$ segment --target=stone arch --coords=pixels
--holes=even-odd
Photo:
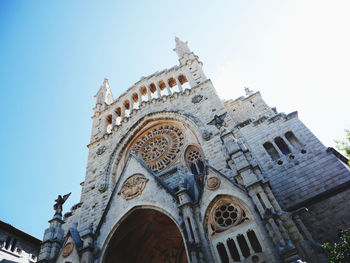
[[[165,120],[178,121],[184,123],[190,127],[191,127],[198,140],[201,145],[206,140],[210,139],[210,134],[207,133],[205,129],[205,125],[196,117],[189,114],[183,114],[180,112],[169,111],[167,112],[157,112],[151,113],[142,117],[125,133],[126,135],[118,142],[113,151],[109,159],[107,167],[105,173],[105,186],[108,187],[108,185],[115,183],[112,178],[115,177],[117,168],[118,165],[126,148],[134,138],[133,134],[138,133],[147,123],[155,121]]]
[[[241,199],[235,196],[226,194],[219,194],[212,199],[206,210],[203,222],[205,231],[207,236],[210,241],[212,251],[219,262],[252,262],[253,256],[263,261],[266,260],[266,253],[269,249],[264,241],[264,236],[266,236],[254,209]],[[218,231],[210,229],[211,221],[209,220],[217,220],[215,224],[219,225]],[[229,222],[229,224],[225,224],[225,220],[230,219],[237,218],[235,223]],[[235,215],[240,212],[234,208],[237,207],[241,210],[240,217]],[[233,213],[237,213],[232,217],[229,213]],[[227,213],[226,217],[222,214]]]
[[[173,217],[166,211],[158,207],[152,206],[137,206],[132,208],[122,216],[120,220],[116,223],[105,240],[101,250],[101,262],[106,263],[119,262],[142,262],[157,263],[163,262],[186,263],[188,262],[185,233]],[[165,262],[164,255],[173,260]],[[127,259],[123,258],[123,253],[127,255]],[[161,246],[161,251],[156,250]],[[126,239],[127,241],[124,246],[123,243]],[[160,257],[154,257],[155,254]]]
[[[218,194],[212,199],[206,209],[204,218],[203,222],[203,226],[206,233],[209,238],[210,238],[212,232],[209,228],[210,220],[210,215],[216,207],[217,204],[222,200],[232,200],[233,203],[240,206],[245,213],[247,217],[254,220],[254,213],[250,211],[248,204],[241,199],[235,196],[228,194]],[[242,223],[244,222],[239,222]]]
[[[203,151],[200,145],[196,145],[190,144],[192,145],[188,145],[184,153],[184,161],[186,165],[194,175],[197,175],[204,172],[204,168],[205,158]]]

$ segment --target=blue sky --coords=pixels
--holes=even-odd
[[[2,200],[0,204],[0,219],[41,238],[54,212],[52,207],[58,194],[73,193],[64,207],[66,213],[72,205],[79,202],[80,184],[84,179],[87,157],[87,146],[90,136],[93,98],[105,76],[109,77],[114,96],[119,95],[142,77],[179,63],[173,50],[175,35],[189,42],[189,47],[203,60],[205,73],[213,82],[221,98],[236,98],[244,94],[243,86],[247,86],[255,91],[259,90],[268,104],[286,113],[297,110],[302,121],[328,146],[334,146],[333,140],[344,137],[343,129],[350,128],[348,109],[350,94],[349,80],[350,42],[348,31],[350,23],[350,4],[345,1],[148,1],[0,1],[0,66],[1,110],[2,114],[0,134],[0,187]]]

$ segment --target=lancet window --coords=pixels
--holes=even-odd
[[[186,163],[188,167],[195,176],[204,172],[204,160],[202,152],[200,151],[198,147],[194,146],[189,146],[186,151],[185,156]]]

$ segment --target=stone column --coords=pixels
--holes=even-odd
[[[148,101],[151,101],[152,97],[151,92],[149,86],[147,88],[147,84],[146,86],[148,99]]]
[[[132,113],[133,109],[133,99],[131,94],[128,99],[129,99],[129,115]]]
[[[172,93],[169,85],[167,81],[165,81],[166,88],[168,93],[168,95],[172,95]]]
[[[155,85],[158,98],[162,97],[161,96],[161,92],[157,82],[154,82]]]
[[[93,257],[94,241],[93,224],[91,224],[89,228],[86,232],[82,237],[83,241],[83,246],[81,250],[82,256],[82,262],[89,263],[93,263]]]
[[[48,262],[56,256],[60,249],[62,244],[63,239],[64,231],[61,226],[65,223],[60,215],[55,215],[54,218],[49,221],[50,225],[45,231],[43,241],[41,245],[40,251],[38,259],[38,262],[42,263],[44,262]]]
[[[176,83],[180,92],[183,92],[183,90],[182,86],[180,82],[176,77],[175,80],[176,78]]]
[[[190,196],[187,193],[187,189],[181,188],[177,193],[180,203],[179,208],[181,209],[182,213],[183,220],[185,224],[188,239],[187,246],[188,253],[190,254],[191,262],[196,263],[203,262],[202,260],[203,256],[200,245],[201,243],[197,231],[197,227],[196,222],[193,216],[192,203]]]

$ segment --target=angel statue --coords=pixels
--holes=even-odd
[[[55,201],[56,203],[54,205],[55,214],[54,216],[58,215],[61,216],[62,216],[62,207],[66,200],[67,200],[71,193],[68,194],[64,195],[63,194],[63,198],[60,194],[58,197]]]

